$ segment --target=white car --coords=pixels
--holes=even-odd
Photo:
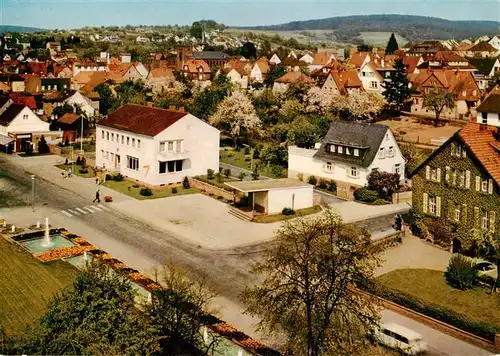
[[[428,349],[428,345],[423,340],[421,335],[412,330],[395,323],[383,323],[374,331],[374,337],[377,342],[387,347],[399,350],[408,355],[417,355],[426,352]]]

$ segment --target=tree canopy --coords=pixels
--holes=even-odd
[[[394,33],[392,33],[389,39],[385,50],[385,54],[390,55],[392,55],[395,51],[399,49],[399,47],[396,39]]]
[[[383,88],[384,86],[385,90],[383,94],[386,99],[388,104],[392,106],[396,111],[399,114],[407,100],[411,97],[411,90],[409,87],[409,81],[408,81],[406,69],[402,60],[397,58],[394,63],[394,67],[395,71],[392,73],[391,77],[384,81]]]
[[[366,347],[366,334],[378,321],[377,309],[372,300],[353,292],[352,287],[357,281],[373,279],[373,271],[379,261],[371,248],[370,236],[367,232],[353,225],[343,224],[340,217],[327,208],[318,218],[299,218],[285,223],[278,231],[276,237],[276,244],[264,252],[264,259],[254,265],[255,279],[264,281],[246,289],[242,296],[243,301],[249,306],[245,313],[259,317],[258,329],[274,333],[284,334],[287,338],[283,353],[313,356],[324,354],[357,354]]]
[[[434,88],[423,94],[423,106],[430,109],[434,111],[435,115],[434,126],[438,126],[441,113],[446,108],[453,109],[455,102],[455,98],[453,94],[446,90],[438,88]]]

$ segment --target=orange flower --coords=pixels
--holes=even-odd
[[[38,259],[44,262],[46,262],[69,257],[80,255],[84,253],[85,251],[89,251],[95,248],[94,246],[69,246],[71,247],[66,247],[55,249],[51,251],[42,254],[38,256]]]

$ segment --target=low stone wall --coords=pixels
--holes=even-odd
[[[235,195],[232,191],[226,190],[193,178],[189,177],[188,179],[189,179],[190,186],[207,192],[207,193],[212,194],[218,196],[222,196],[224,199],[232,201],[236,199],[236,202],[239,202],[239,197]]]
[[[393,193],[392,196],[392,204],[405,203],[412,203],[412,191],[405,191],[407,192]]]
[[[473,334],[457,328],[453,326],[440,321],[397,304],[385,299],[366,292],[355,288],[352,289],[357,293],[378,300],[383,307],[391,310],[397,313],[408,317],[416,321],[424,324],[434,329],[442,332],[446,334],[492,352],[500,352],[500,334],[496,334],[494,343],[493,343],[486,339],[477,336]]]
[[[58,155],[62,155],[62,148],[58,146],[49,144],[48,146],[49,146],[50,153],[56,154]]]

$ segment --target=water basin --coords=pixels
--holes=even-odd
[[[85,267],[86,263],[90,263],[93,261],[93,257],[89,252],[87,255],[87,260],[85,260],[84,255],[79,255],[66,258],[64,260],[74,266],[80,269]]]
[[[39,253],[51,251],[58,248],[74,246],[75,244],[71,241],[65,238],[61,234],[50,235],[51,244],[47,246],[46,245],[43,237],[22,242],[20,243],[29,249],[34,253]]]

